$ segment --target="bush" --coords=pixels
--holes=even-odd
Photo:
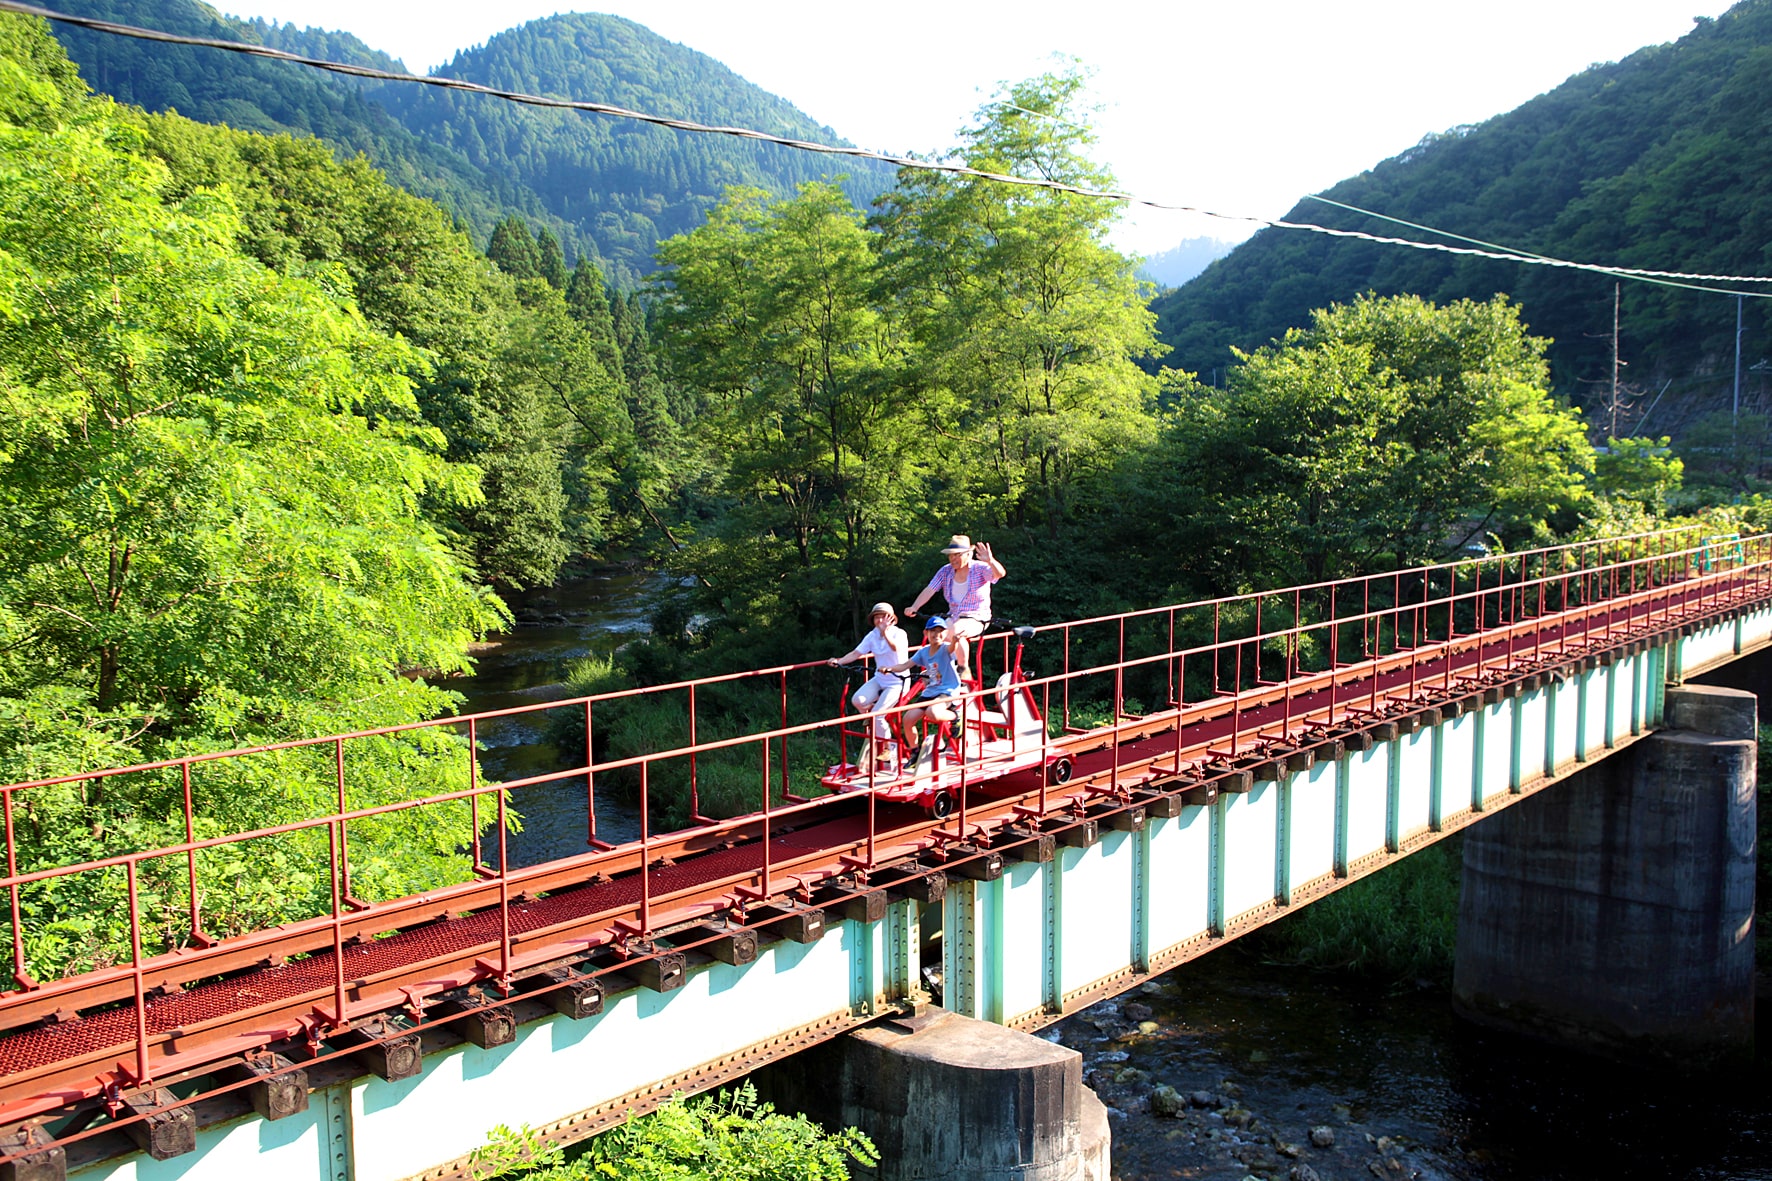
[[[875,1165],[880,1158],[868,1137],[853,1128],[830,1134],[806,1118],[776,1112],[771,1104],[758,1102],[754,1087],[747,1082],[737,1089],[691,1098],[675,1097],[651,1114],[633,1119],[592,1139],[574,1160],[558,1147],[545,1146],[528,1130],[495,1129],[490,1146],[475,1154],[469,1173],[477,1181],[520,1175],[527,1181],[589,1181],[595,1177],[649,1181],[847,1181],[849,1161]]]

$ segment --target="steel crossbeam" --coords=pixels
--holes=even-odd
[[[836,720],[787,725],[788,677],[819,666],[791,666],[402,727],[3,786],[14,977],[24,985],[0,996],[1,1123],[130,1086],[139,1086],[294,1037],[318,1041],[364,1019],[474,982],[507,988],[521,975],[597,952],[611,953],[594,971],[611,973],[653,953],[655,936],[671,927],[725,913],[741,927],[750,906],[842,882],[865,885],[871,873],[921,857],[926,866],[1032,824],[1057,828],[1135,805],[1132,791],[1178,793],[1381,722],[1724,614],[1772,596],[1772,547],[1766,537],[1745,538],[1727,562],[1678,532],[1617,539],[1045,627],[1063,639],[1062,670],[1027,682],[1033,692],[1063,698],[1050,744],[1075,759],[1076,776],[1060,786],[1037,772],[998,777],[982,762],[961,783],[958,813],[941,820],[858,793],[793,802],[787,776],[789,740],[836,743]],[[511,788],[554,782],[584,783],[591,851],[529,868],[484,860],[476,846],[471,880],[411,897],[349,905],[348,889],[336,889],[332,913],[150,954],[139,904],[131,906],[132,962],[58,980],[33,981],[20,927],[20,891],[73,874],[124,867],[132,884],[141,863],[164,856],[194,858],[229,843],[312,829],[332,837],[334,883],[349,883],[345,835],[351,823],[409,808],[492,798],[501,811]],[[44,787],[168,769],[181,775],[188,819],[194,767],[307,746],[334,750],[340,810],[278,827],[20,872],[14,798]],[[476,728],[502,718],[545,710],[583,711],[587,760],[568,770],[351,811],[343,808],[347,743],[439,727]],[[759,811],[653,836],[645,793],[649,772],[661,763],[747,748],[760,753]],[[595,707],[614,700],[687,691],[690,745],[598,762],[591,757]],[[781,685],[783,725],[755,733],[695,743],[695,689],[750,676]],[[595,778],[622,771],[640,776],[643,838],[612,847],[596,838]],[[1114,680],[1111,720],[1095,728],[1071,726],[1070,700],[1107,676]],[[1172,690],[1165,708],[1126,712],[1125,678],[1163,673]],[[1089,628],[1117,628],[1116,660],[1072,668],[1071,655]],[[1127,628],[1166,620],[1169,640],[1156,651],[1128,655]],[[1177,615],[1214,624],[1212,643],[1177,644]],[[1290,598],[1286,626],[1262,627],[1262,603]],[[1248,635],[1227,635],[1227,616],[1252,608],[1256,622]],[[1301,651],[1312,642],[1328,655],[1326,667],[1308,668]],[[1188,685],[1210,668],[1209,692],[1190,703]],[[1362,641],[1352,654],[1338,649],[1354,628]],[[1308,619],[1308,603],[1327,601],[1322,618]],[[189,932],[202,934],[193,896]],[[1264,676],[1265,651],[1280,676]]]

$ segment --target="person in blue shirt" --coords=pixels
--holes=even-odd
[[[913,727],[927,717],[936,722],[954,722],[959,717],[953,699],[964,690],[956,664],[953,638],[945,638],[949,623],[942,616],[932,616],[925,624],[923,645],[900,664],[880,667],[882,672],[898,672],[916,668],[927,673],[927,683],[914,704],[906,710],[904,721],[908,727]]]

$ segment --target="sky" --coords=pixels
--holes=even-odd
[[[567,10],[614,12],[719,60],[746,79],[781,96],[855,144],[889,152],[940,152],[1002,83],[1033,76],[1070,57],[1094,71],[1096,152],[1126,190],[1159,201],[1257,217],[1281,217],[1299,199],[1410,148],[1425,136],[1505,112],[1597,62],[1616,61],[1643,46],[1673,40],[1730,6],[1722,0],[1497,0],[1455,4],[1432,0],[1191,0],[986,3],[964,0],[840,6],[828,0],[499,0],[210,0],[225,13],[348,31],[423,73],[507,27]],[[1187,213],[1131,212],[1115,235],[1120,248],[1148,256],[1194,236],[1239,240],[1257,227]]]

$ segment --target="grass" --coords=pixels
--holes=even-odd
[[[1462,865],[1462,838],[1456,835],[1421,850],[1395,864],[1359,880],[1264,929],[1256,937],[1255,946],[1264,957],[1290,965],[1397,982],[1421,980],[1443,983],[1450,981],[1454,957]]]

